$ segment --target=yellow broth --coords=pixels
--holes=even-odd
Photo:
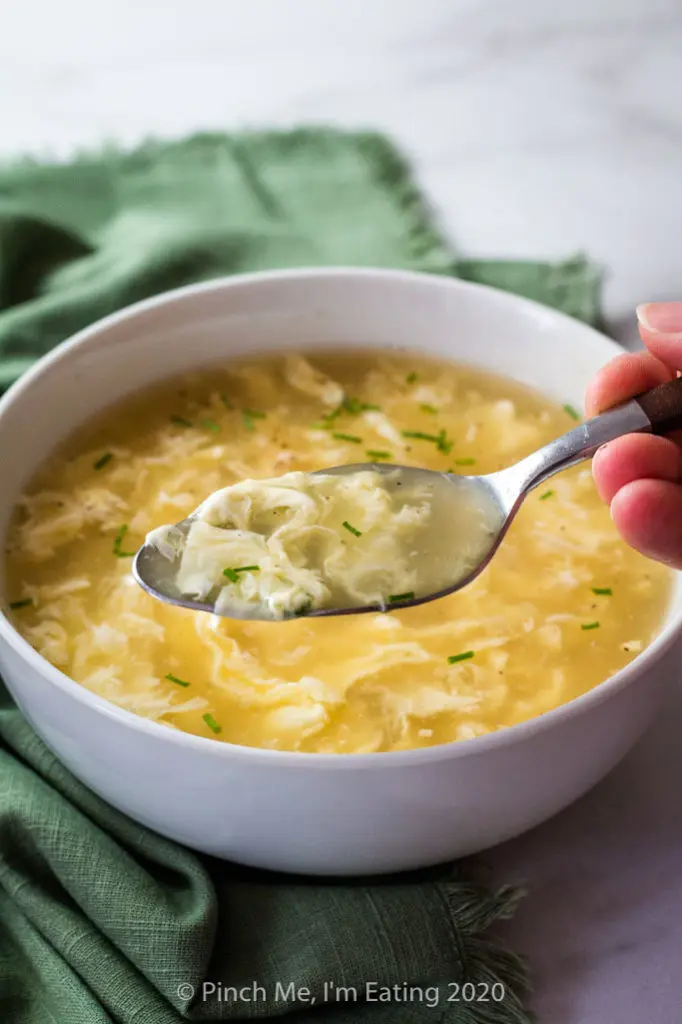
[[[622,544],[594,489],[588,465],[565,472],[528,497],[501,548],[483,574],[465,590],[436,602],[398,612],[279,622],[232,621],[164,605],[142,591],[130,576],[131,556],[151,529],[183,518],[212,492],[241,480],[373,460],[472,474],[486,473],[511,464],[572,426],[576,413],[506,379],[418,354],[364,351],[253,359],[171,382],[119,404],[83,429],[47,461],[21,502],[10,535],[8,565],[10,612],[18,629],[43,656],[82,685],[130,711],[198,735],[245,745],[308,752],[350,753],[410,749],[481,735],[541,714],[591,689],[623,666],[652,641],[663,623],[672,575]]]

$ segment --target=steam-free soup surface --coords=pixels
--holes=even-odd
[[[365,352],[251,360],[169,384],[121,404],[91,424],[49,460],[21,503],[11,535],[8,562],[11,614],[26,639],[51,662],[86,687],[120,706],[173,727],[219,740],[278,749],[340,753],[406,749],[477,736],[528,719],[584,693],[623,666],[652,641],[663,622],[671,575],[622,544],[595,492],[588,466],[566,472],[529,497],[493,562],[471,586],[445,599],[403,611],[342,618],[262,622],[234,621],[164,605],[142,591],[130,576],[131,556],[151,529],[183,518],[210,493],[238,481],[365,461],[383,461],[465,473],[487,473],[510,464],[574,425],[575,413],[503,379],[418,355]]]

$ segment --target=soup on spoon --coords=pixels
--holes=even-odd
[[[294,472],[272,479],[243,481],[215,492],[187,519],[178,524],[159,527],[150,533],[134,564],[135,576],[142,586],[165,599],[232,618],[280,619],[318,613],[396,608],[451,588],[454,580],[463,580],[478,567],[492,548],[503,517],[500,506],[479,486],[462,478],[404,467],[361,466],[314,473]]]

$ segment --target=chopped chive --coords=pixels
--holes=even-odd
[[[362,443],[362,438],[355,435],[337,432],[332,435],[334,439],[340,440],[353,443]]]
[[[233,410],[234,406],[230,399],[227,395],[223,393],[220,396],[221,401],[227,410]]]
[[[574,407],[569,404],[564,404],[563,409],[569,416],[575,420],[579,420],[580,416]]]
[[[9,607],[10,609],[15,610],[34,605],[34,601],[30,598],[12,602],[10,602]]]
[[[345,412],[351,415],[358,415],[362,410],[362,404],[358,399],[345,397],[340,408]]]
[[[475,652],[470,650],[456,655],[452,655],[448,657],[448,663],[453,664],[467,660],[473,659]]]
[[[553,496],[555,492],[553,490],[549,490],[545,492],[539,497],[539,501],[544,501],[548,499]]]
[[[413,439],[423,440],[438,444],[441,439],[440,435],[435,435],[417,431],[402,431],[402,436],[406,438]]]
[[[118,530],[114,540],[113,549],[113,554],[117,557],[125,558],[134,556],[136,552],[130,552],[121,550],[121,544],[128,530],[128,525],[122,525]]]
[[[590,623],[581,625],[581,629],[584,631],[591,630],[598,628],[601,624],[597,621]]]
[[[254,431],[255,429],[254,419],[264,419],[267,415],[259,410],[244,409],[242,413],[243,426],[250,431]]]
[[[345,529],[356,537],[360,537],[362,534],[347,521],[343,521],[342,525]]]
[[[214,433],[220,432],[221,429],[219,424],[215,420],[211,419],[205,419],[201,421],[201,426],[210,431]]]
[[[94,463],[93,468],[96,470],[100,470],[110,462],[113,458],[113,455],[110,451],[104,454]]]
[[[417,381],[418,377],[417,373],[413,371],[407,375],[405,379],[407,384],[411,384]]]
[[[364,411],[380,411],[380,407],[376,404],[366,403],[356,398],[344,398],[343,402],[338,408],[339,412],[346,412],[351,415],[356,415]]]
[[[593,587],[592,591],[595,595],[612,596],[613,592],[611,588],[607,587],[602,588],[598,587]]]
[[[394,595],[389,595],[389,603],[394,603],[404,601],[413,600],[416,594],[412,591]]]
[[[423,440],[435,443],[439,451],[445,454],[449,454],[452,450],[453,446],[453,442],[447,440],[446,431],[443,429],[436,435],[426,433],[419,431],[402,431],[402,437]]]
[[[325,424],[329,425],[341,415],[344,409],[343,402],[332,411],[322,415],[321,419]]]
[[[438,450],[444,454],[450,454],[453,447],[453,442],[447,440],[446,430],[442,429],[439,433],[438,442],[437,444]]]
[[[420,404],[420,409],[424,412],[433,415],[437,415],[439,410],[431,404],[425,403]]]
[[[202,716],[203,720],[206,724],[215,734],[219,734],[222,730],[220,725],[216,722],[212,715],[207,713]]]
[[[182,687],[190,687],[190,682],[186,681],[180,679],[171,673],[168,673],[164,678]]]
[[[238,578],[240,573],[252,571],[250,572],[260,571],[260,566],[256,565],[248,565],[246,566],[231,568],[227,568],[223,570],[223,575],[229,579],[233,583],[238,582]]]
[[[388,451],[376,450],[371,449],[366,451],[366,455],[370,458],[376,460],[389,459],[392,457],[392,453]]]
[[[462,458],[455,460],[455,466],[471,466],[476,464],[476,458]]]
[[[192,427],[192,423],[185,418],[177,415],[170,416],[170,421],[176,425],[188,428]]]

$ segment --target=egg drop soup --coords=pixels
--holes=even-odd
[[[589,464],[562,473],[528,497],[497,554],[482,575],[457,594],[418,607],[345,617],[264,622],[237,621],[165,605],[144,592],[131,577],[132,556],[152,529],[183,519],[213,492],[246,479],[264,479],[351,463],[386,462],[465,474],[485,474],[510,465],[575,425],[576,413],[516,384],[470,368],[410,353],[342,352],[236,361],[133,396],[85,426],[48,460],[19,503],[8,543],[9,612],[17,629],[38,652],[76,682],[124,709],[171,727],[219,741],[280,750],[345,754],[412,749],[479,736],[527,720],[583,694],[629,663],[660,631],[671,591],[672,573],[631,550],[620,540],[594,488]],[[350,546],[358,539],[347,528],[342,542]]]

